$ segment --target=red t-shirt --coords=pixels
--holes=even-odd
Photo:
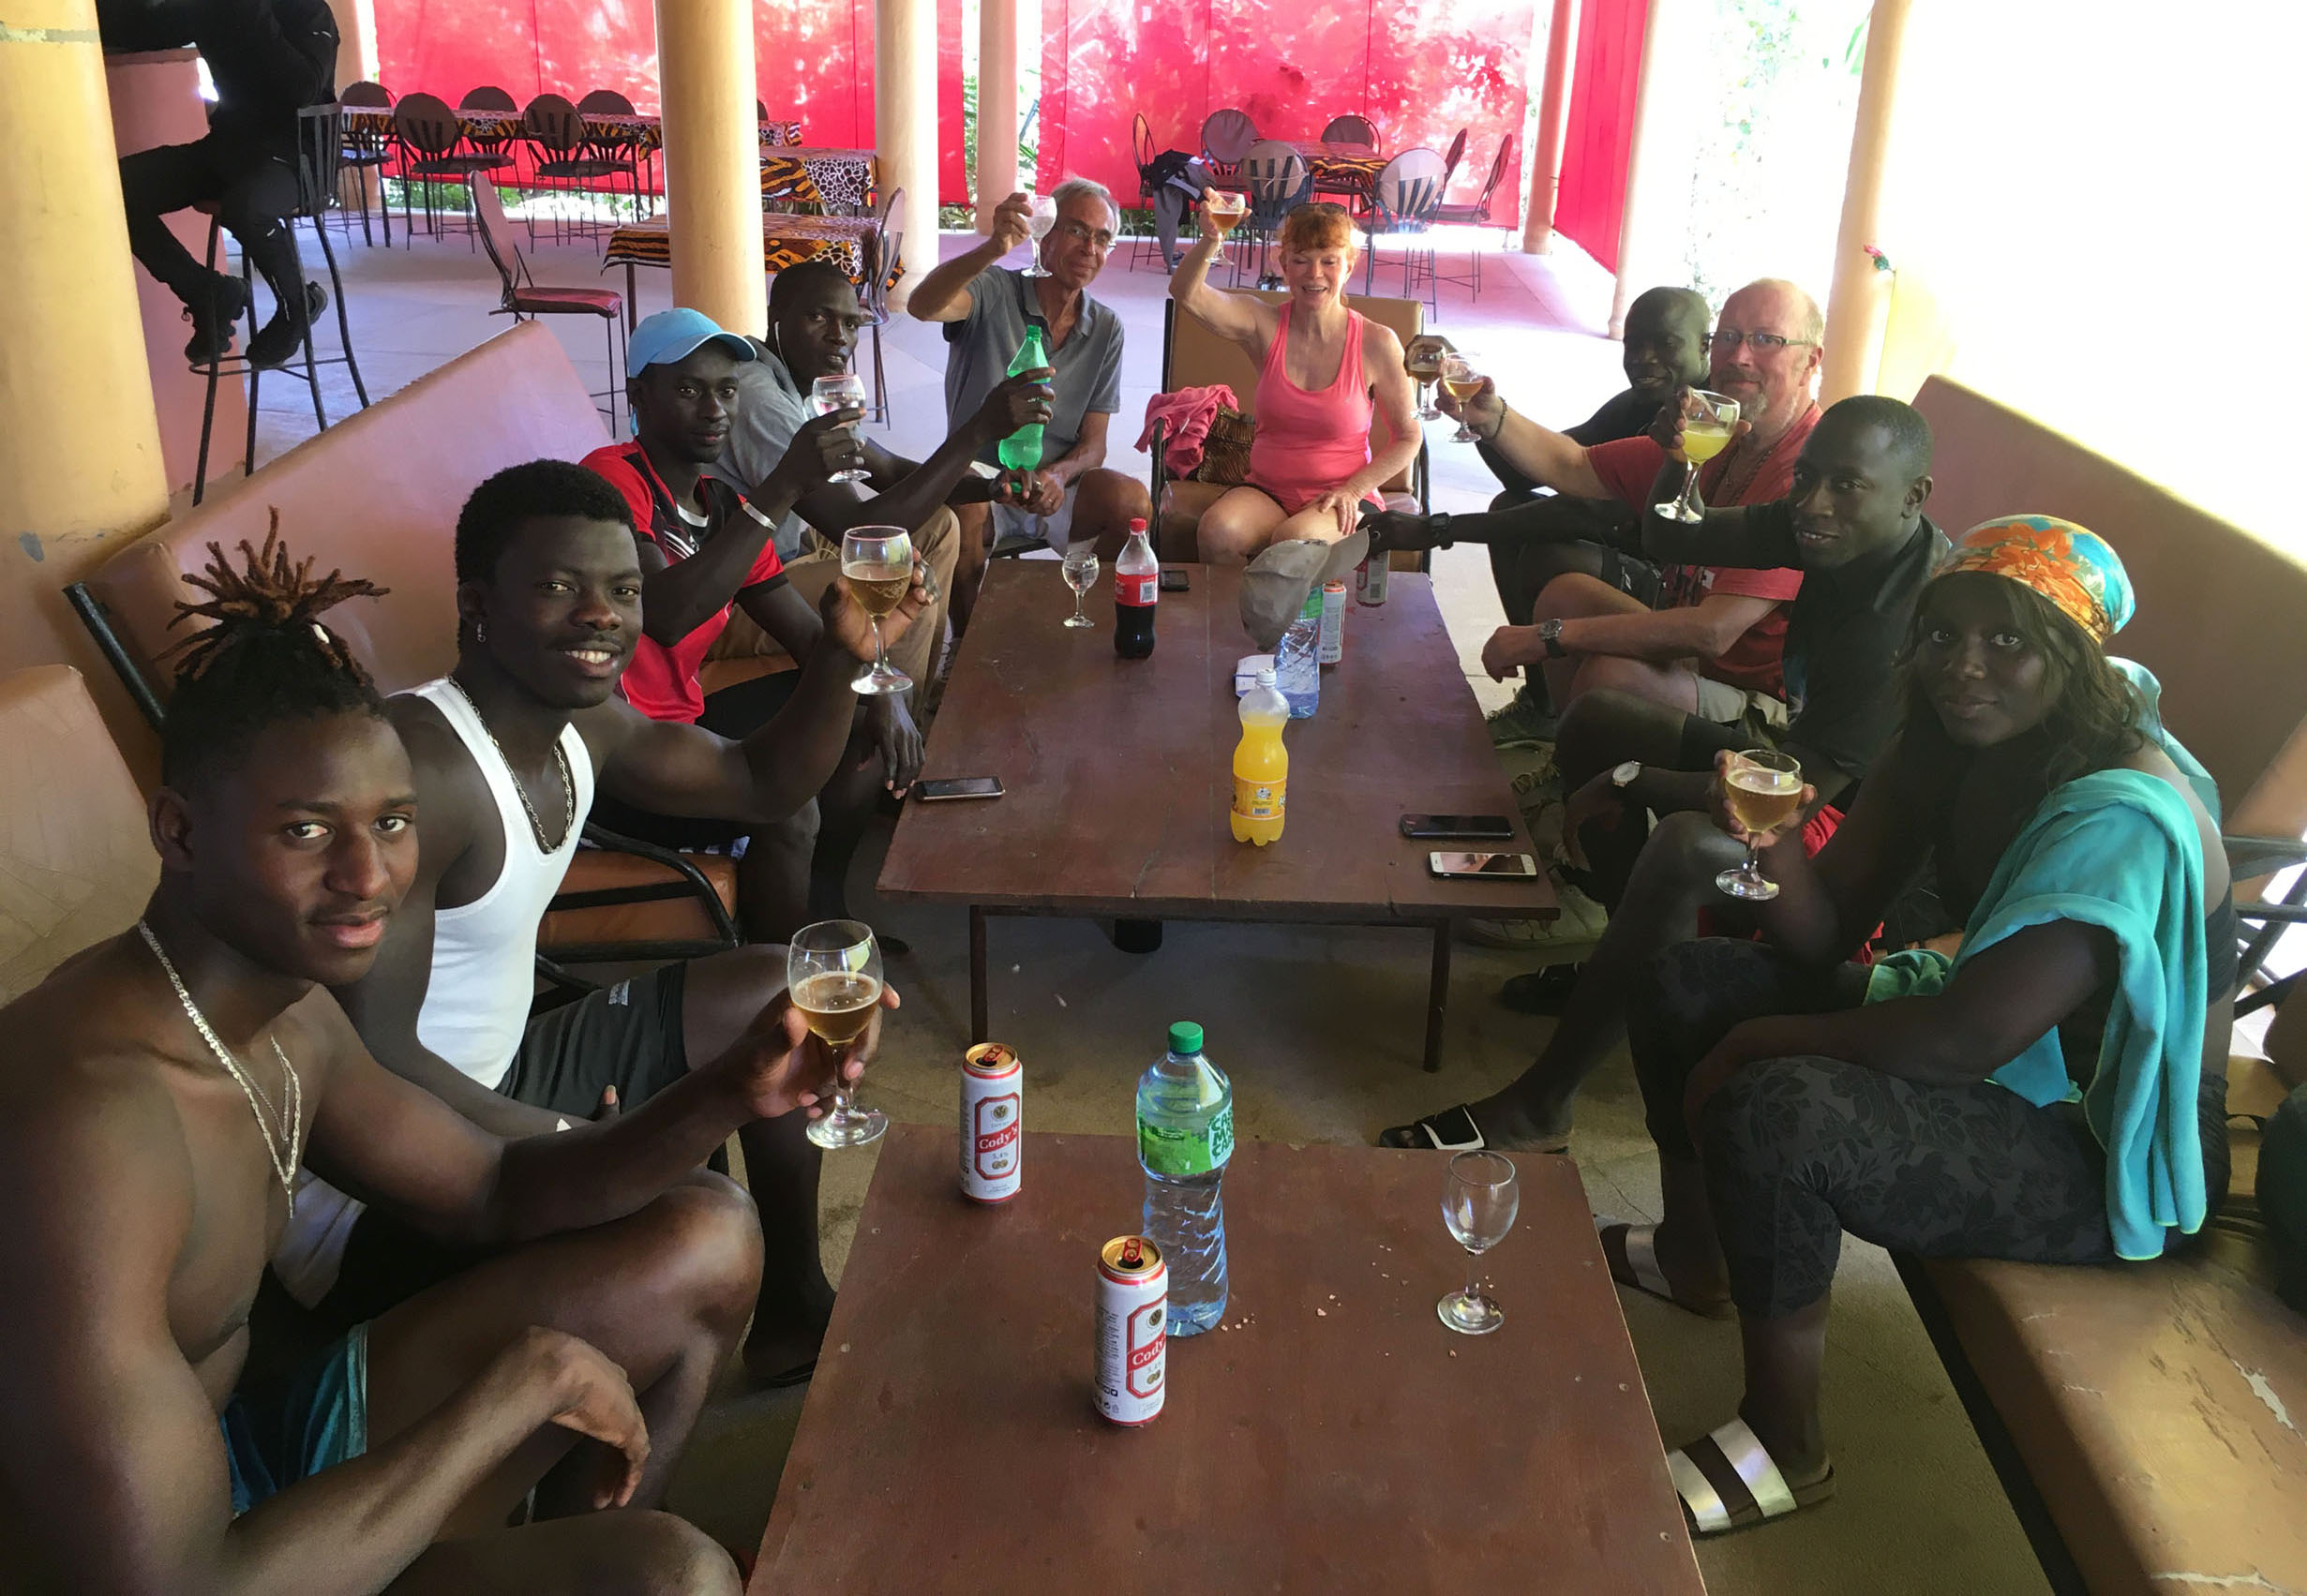
[[[645,636],[637,642],[620,684],[627,700],[652,719],[695,723],[703,711],[703,694],[697,673],[704,656],[728,623],[729,606],[726,605],[669,649]],[[684,522],[665,482],[649,461],[638,440],[597,448],[579,462],[619,488],[632,509],[637,532],[658,543],[674,560],[684,558],[709,530]],[[742,515],[742,498],[731,485],[712,476],[698,482],[698,500],[715,528],[732,514]],[[783,568],[772,543],[766,540],[742,586],[747,589],[784,581]]]
[[[1803,577],[1800,570],[1671,565],[1664,566],[1661,608],[1692,606],[1715,594],[1773,599],[1780,604],[1750,628],[1716,661],[1702,668],[1702,674],[1731,685],[1783,696],[1781,660],[1788,619],[1785,605],[1798,594]],[[1750,462],[1737,450],[1729,451],[1700,468],[1700,493],[1708,503],[1724,507],[1772,502],[1790,493],[1794,462],[1821,411],[1814,402],[1766,455]],[[1593,445],[1587,451],[1592,468],[1613,495],[1637,509],[1645,508],[1652,483],[1670,456],[1646,436]]]

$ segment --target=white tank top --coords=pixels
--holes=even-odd
[[[432,704],[470,752],[494,799],[503,842],[501,875],[482,896],[460,907],[436,909],[429,985],[417,1021],[418,1039],[427,1050],[492,1091],[507,1076],[523,1037],[534,988],[534,954],[541,917],[565,877],[593,796],[592,768],[584,743],[573,724],[561,737],[574,784],[574,810],[566,836],[552,853],[542,853],[508,766],[461,690],[445,677],[409,690]]]

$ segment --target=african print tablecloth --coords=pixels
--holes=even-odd
[[[1308,141],[1295,142],[1293,146],[1305,160],[1314,182],[1321,187],[1336,190],[1347,188],[1365,198],[1371,193],[1388,158],[1364,145]]]
[[[662,125],[659,116],[637,114],[582,113],[587,136],[602,143],[629,145],[646,153],[662,147]],[[468,138],[498,144],[521,135],[524,124],[518,113],[465,110],[457,112],[459,127]],[[347,132],[373,137],[388,136],[395,130],[391,108],[348,106],[343,112]],[[760,142],[764,148],[798,146],[802,136],[799,120],[771,118],[759,124]]]
[[[866,276],[865,254],[876,223],[870,217],[801,216],[784,213],[765,213],[763,222],[766,270],[773,274],[824,255],[833,258],[852,282],[862,286]],[[632,269],[635,265],[669,266],[671,254],[669,219],[663,216],[614,230],[604,250],[604,270],[620,264],[626,268],[628,307],[633,304]],[[893,285],[902,272],[901,259],[886,264],[884,288]]]
[[[761,187],[764,202],[780,210],[815,205],[834,216],[861,216],[870,212],[875,197],[876,172],[875,153],[870,150],[790,145],[763,153],[761,164]]]

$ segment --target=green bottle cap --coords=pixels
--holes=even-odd
[[[1205,1039],[1202,1026],[1196,1022],[1180,1021],[1173,1023],[1168,1030],[1168,1046],[1173,1053],[1188,1056],[1197,1054],[1203,1051]]]

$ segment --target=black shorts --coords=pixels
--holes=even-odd
[[[610,832],[679,851],[722,848],[757,829],[753,824],[721,820],[668,816],[627,805],[606,794],[597,794],[589,818]],[[774,716],[792,698],[801,672],[789,668],[748,679],[708,695],[697,725],[732,740],[745,737]]]
[[[637,1106],[688,1072],[682,1014],[687,964],[677,961],[647,975],[622,981],[532,1019],[509,1073],[496,1090],[514,1100],[577,1121],[589,1119],[599,1110],[605,1087],[615,1085],[622,1107]]]
[[[1601,563],[1600,579],[1649,607],[1655,609],[1661,595],[1663,581],[1659,566],[1650,560],[1604,545],[1598,549]]]

